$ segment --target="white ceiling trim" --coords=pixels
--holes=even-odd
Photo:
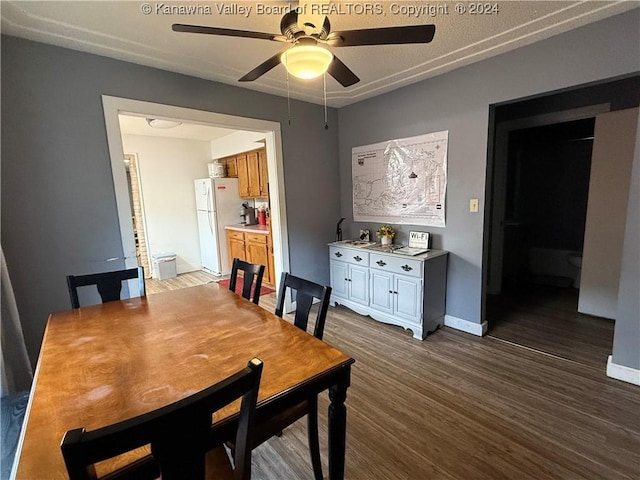
[[[5,16],[1,19],[18,31],[31,33],[33,35],[23,35],[27,38],[37,38],[43,42],[105,56],[143,65],[175,71],[175,64],[183,65],[186,70],[192,70],[193,75],[204,78],[201,73],[184,65],[181,56],[169,54],[161,50],[152,48],[143,43],[122,39],[118,37],[75,26],[75,25],[32,14],[21,9],[12,1],[5,0],[3,3],[10,5],[19,10],[21,14],[31,20],[55,27],[53,30],[63,29],[69,32],[69,34],[63,34],[49,30],[44,32],[42,28],[36,28],[18,24]],[[220,66],[216,65],[216,72],[222,77],[229,82],[237,80],[238,71],[220,74]],[[105,39],[122,45],[118,47],[110,46],[104,43]],[[130,47],[135,47],[150,52],[147,54],[141,54]],[[89,40],[85,38],[79,39],[79,32],[95,39]],[[70,34],[76,32],[76,37]],[[138,60],[132,61],[132,56]]]
[[[350,103],[394,90],[408,84],[416,83],[422,80],[433,77],[496,55],[516,49],[567,31],[576,28],[575,22],[581,20],[579,25],[585,25],[589,23],[589,17],[601,16],[597,14],[615,9],[615,13],[620,13],[620,3],[613,5],[605,5],[600,8],[581,13],[575,17],[566,18],[553,25],[543,25],[537,30],[507,39],[500,43],[488,46],[482,50],[463,55],[465,52],[519,31],[580,7],[582,4],[574,4],[518,26],[439,56],[395,74],[380,78],[372,82],[355,87],[343,96],[339,94],[332,96],[332,100],[350,100]],[[440,62],[449,57],[453,59],[444,63],[439,63],[433,67],[428,66],[433,63]],[[624,11],[637,7],[629,3]],[[339,103],[334,106],[345,106]]]

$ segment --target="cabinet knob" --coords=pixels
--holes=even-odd
[[[413,268],[408,265],[403,265],[401,268],[405,271],[407,272],[413,270]]]
[[[355,260],[358,262],[362,261],[362,258],[358,256],[353,257],[354,259]]]
[[[391,294],[395,293],[391,290],[388,292]]]
[[[378,265],[382,267],[386,265],[386,263],[384,261],[380,260],[376,262]]]
[[[341,257],[344,255],[342,254],[338,251],[339,252],[335,252],[334,255],[339,258],[340,257]]]

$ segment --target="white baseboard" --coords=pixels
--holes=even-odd
[[[445,315],[445,325],[455,329],[463,331],[477,336],[481,336],[485,335],[488,327],[486,320],[480,324],[449,315]]]
[[[607,362],[607,376],[619,380],[636,385],[640,386],[640,370],[621,365],[616,364],[612,362],[612,356],[610,355]]]

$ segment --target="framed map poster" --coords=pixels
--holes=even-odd
[[[407,138],[393,140],[352,148],[353,207],[354,221],[419,225],[439,227],[445,227],[445,205],[447,178],[447,162],[448,130]]]

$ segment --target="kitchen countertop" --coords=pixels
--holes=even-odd
[[[251,225],[236,224],[232,225],[225,225],[225,229],[229,230],[233,230],[251,233],[265,234],[265,235],[270,233],[270,227],[267,225]]]

